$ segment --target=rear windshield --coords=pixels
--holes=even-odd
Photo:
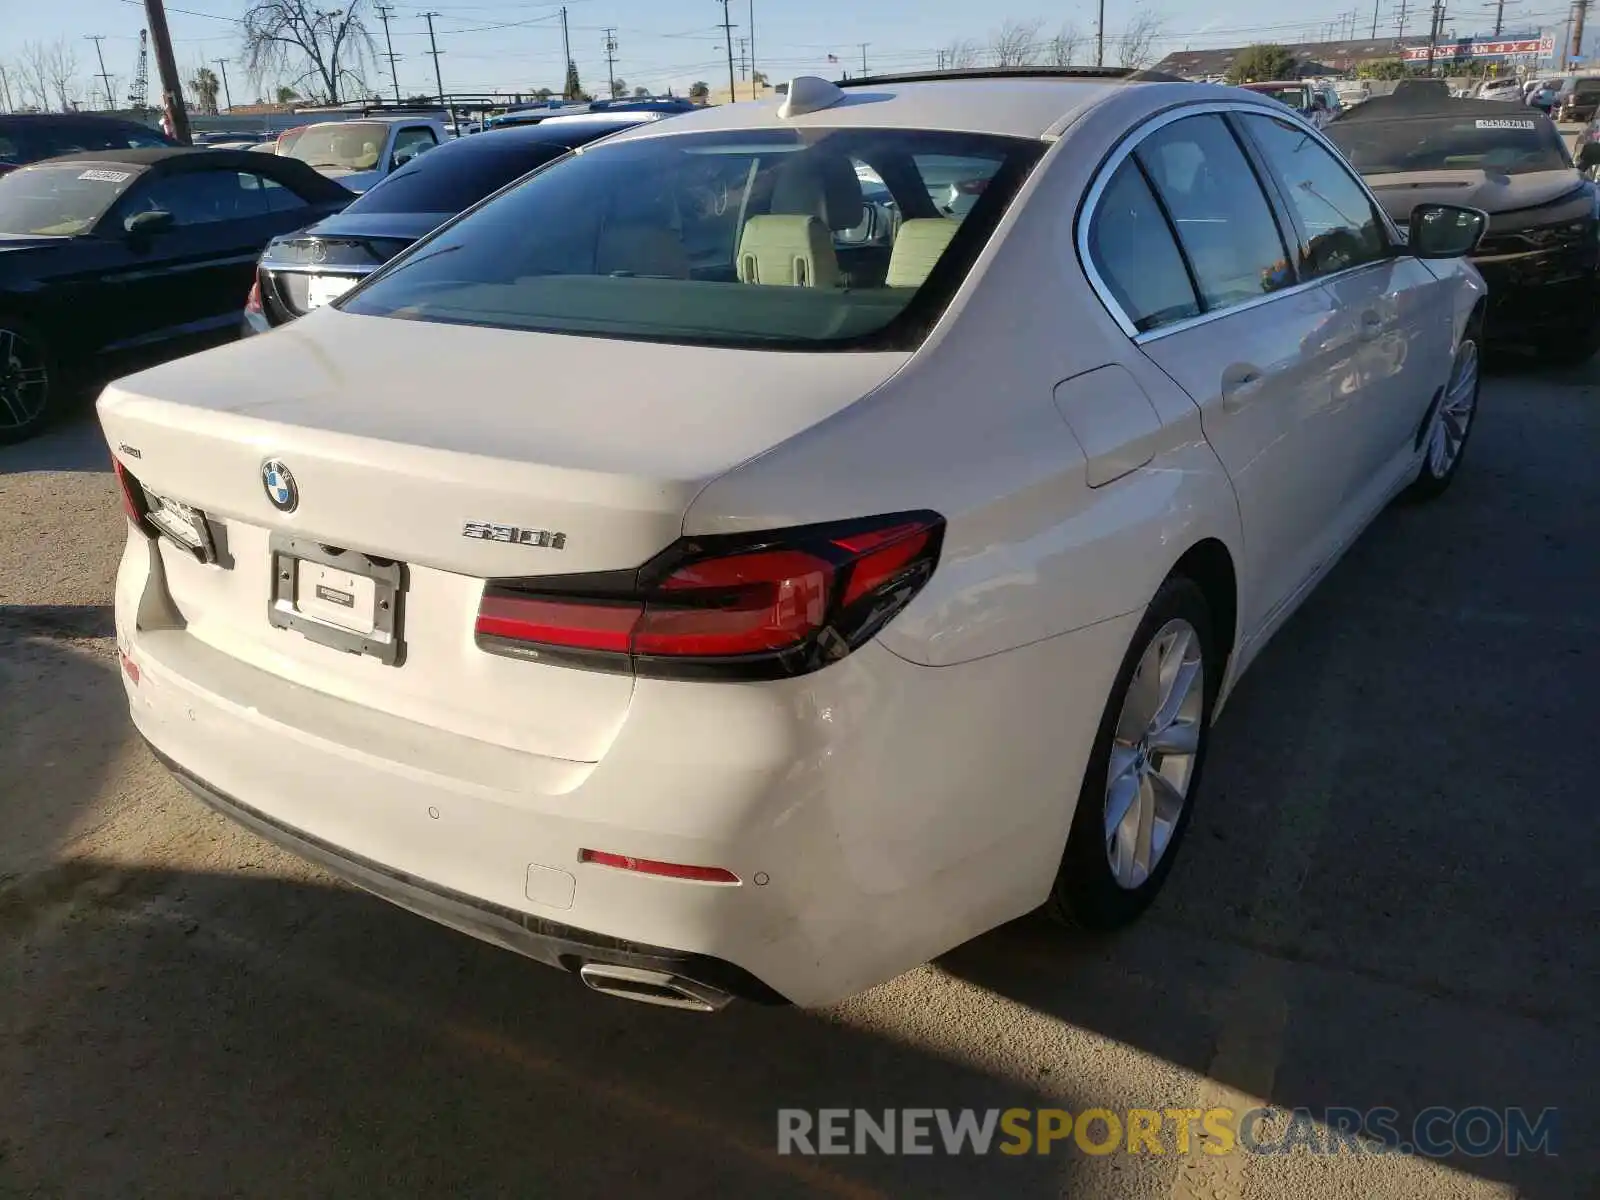
[[[81,163],[57,165],[47,164],[27,167],[0,176],[0,234],[43,236],[72,236],[87,232],[141,173],[135,169],[117,164],[96,165]]]
[[[663,135],[596,144],[535,174],[524,183],[431,235],[338,304],[347,311],[401,318],[677,342],[798,348],[898,348],[916,345],[961,280],[1044,145],[1037,141],[945,132],[807,129]]]
[[[560,144],[520,145],[511,153],[462,141],[420,157],[383,180],[348,206],[346,212],[371,214],[392,213],[458,213],[522,175],[569,152]]]
[[[1287,84],[1280,86],[1253,86],[1247,89],[1270,97],[1296,109],[1302,109],[1309,104],[1308,91],[1303,85]]]
[[[1324,131],[1357,170],[1367,174],[1462,169],[1476,169],[1511,174],[1566,169],[1572,165],[1554,125],[1540,116],[1487,117],[1478,115],[1418,118],[1389,121],[1334,121]]]

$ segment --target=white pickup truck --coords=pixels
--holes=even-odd
[[[353,192],[364,192],[409,160],[450,138],[448,127],[438,119],[414,116],[392,116],[321,122],[303,129],[282,153],[301,160]]]

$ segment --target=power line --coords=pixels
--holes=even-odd
[[[105,35],[86,35],[86,39],[95,42],[97,57],[100,63],[101,71],[97,77],[103,81],[106,92],[108,110],[116,110],[116,104],[112,92],[111,78],[105,67],[101,43],[105,40]]]
[[[398,57],[393,50],[390,29],[390,18],[394,11],[389,5],[379,4],[375,9],[383,25],[385,39],[387,51],[386,56],[389,62],[395,100],[398,105],[401,100],[396,63]]]

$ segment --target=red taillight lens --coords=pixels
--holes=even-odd
[[[672,677],[770,678],[814,671],[858,647],[904,607],[933,573],[943,529],[943,519],[932,513],[914,513],[827,526],[806,527],[735,539],[684,540],[637,572],[620,573],[614,593],[603,587],[571,595],[561,579],[492,582],[486,589],[475,627],[477,644],[486,651],[570,665]]]
[[[258,315],[263,313],[259,279],[255,279],[252,283],[246,299],[245,308],[245,313]]]
[[[118,483],[123,509],[129,520],[142,531],[148,533],[145,520],[145,516],[148,509],[143,490],[137,479],[130,474],[119,460],[113,457],[112,461],[114,473]]]

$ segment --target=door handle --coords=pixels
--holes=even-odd
[[[1230,365],[1224,369],[1221,381],[1222,404],[1225,411],[1238,411],[1248,399],[1260,390],[1264,382],[1264,372],[1254,364],[1239,362]]]

